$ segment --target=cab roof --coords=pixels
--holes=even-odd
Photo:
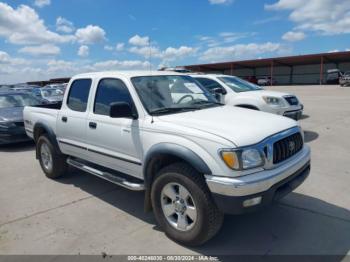
[[[73,77],[74,79],[79,78],[104,77],[109,76],[109,77],[113,76],[118,77],[125,77],[130,78],[134,77],[147,76],[156,76],[177,75],[186,75],[179,73],[175,72],[159,71],[150,71],[144,70],[146,71],[113,71],[95,72],[80,74]]]

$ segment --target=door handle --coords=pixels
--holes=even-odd
[[[89,122],[89,127],[92,129],[96,129],[97,127],[97,123],[93,122]]]
[[[62,122],[66,122],[65,123],[69,120],[68,119],[67,117],[63,117],[61,118]]]

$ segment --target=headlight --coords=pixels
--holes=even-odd
[[[235,170],[245,170],[254,168],[259,167],[264,165],[264,160],[259,150],[255,149],[245,149],[241,150],[223,150],[220,152],[221,156],[222,159],[229,168]]]
[[[243,169],[249,169],[261,166],[263,165],[263,160],[259,151],[255,149],[246,149],[248,150],[243,150],[242,153],[241,157],[242,159],[242,165]]]
[[[274,97],[266,96],[262,98],[264,99],[264,100],[268,105],[275,106],[280,106],[282,107],[284,105],[283,100],[277,97]]]

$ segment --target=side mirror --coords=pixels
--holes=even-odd
[[[216,88],[212,89],[212,93],[216,95],[226,95],[227,93],[227,91],[223,88],[217,87],[219,88]]]
[[[137,115],[134,113],[132,108],[130,104],[125,102],[114,102],[116,103],[112,103],[110,107],[110,117],[113,118],[126,118],[137,119]]]

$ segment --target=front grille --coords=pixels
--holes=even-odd
[[[299,103],[299,102],[297,98],[298,97],[292,96],[286,96],[284,97],[288,103],[292,106],[300,104]]]
[[[274,143],[273,148],[273,163],[276,164],[280,163],[290,158],[302,150],[303,146],[303,139],[301,134],[300,133],[296,133],[279,141],[278,141]]]

